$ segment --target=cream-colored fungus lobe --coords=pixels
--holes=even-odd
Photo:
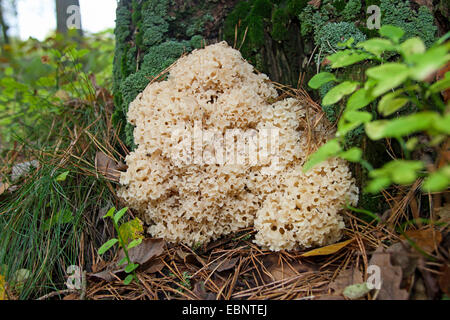
[[[344,226],[343,218],[339,214],[346,202],[355,205],[358,200],[358,189],[345,162],[335,159],[324,162],[305,174],[301,169],[307,155],[308,136],[304,131],[307,112],[301,101],[291,98],[273,103],[279,96],[266,75],[255,73],[254,68],[243,59],[240,53],[223,42],[193,52],[179,59],[165,81],[151,83],[130,105],[127,120],[135,126],[134,137],[137,148],[126,157],[128,170],[121,175],[119,195],[128,205],[143,214],[150,225],[149,232],[155,237],[161,237],[170,242],[192,245],[209,241],[253,225],[257,232],[255,242],[265,248],[278,250],[329,244],[339,240]],[[245,144],[237,144],[236,149],[227,149],[230,143],[243,137]],[[325,128],[319,124],[314,130],[326,140]],[[235,132],[236,136],[227,134]]]

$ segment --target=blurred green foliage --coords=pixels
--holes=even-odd
[[[111,30],[91,35],[74,41],[57,34],[49,37],[42,42],[31,38],[26,41],[14,41],[10,44],[2,45],[2,54],[0,58],[0,137],[4,145],[12,141],[14,135],[32,137],[36,132],[37,125],[46,115],[59,114],[63,111],[62,105],[67,103],[74,99],[87,99],[95,93],[85,84],[91,81],[88,76],[94,73],[97,85],[107,88],[112,86],[112,64],[114,45],[114,39]]]
[[[80,262],[80,256],[84,256],[83,243],[89,237],[96,247],[99,241],[96,228],[88,228],[92,214],[113,203],[114,196],[103,179],[92,173],[98,148],[92,137],[104,144],[115,146],[119,144],[111,124],[112,100],[108,90],[112,85],[112,69],[114,42],[112,31],[81,37],[53,35],[42,41],[31,39],[24,41],[12,39],[11,44],[0,47],[0,134],[1,140],[0,164],[0,180],[4,183],[15,186],[1,194],[0,207],[0,274],[12,289],[11,294],[18,299],[31,299],[66,288],[69,266],[89,267],[89,261]],[[14,168],[23,165],[24,160],[33,160],[39,164],[18,177],[14,177]],[[25,272],[28,276],[20,290],[15,289],[16,274]]]

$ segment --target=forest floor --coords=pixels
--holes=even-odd
[[[16,143],[11,150],[3,150],[0,172],[4,176],[18,176],[0,184],[1,241],[9,246],[8,254],[2,253],[4,268],[0,284],[0,298],[9,299],[29,298],[52,299],[120,299],[194,299],[210,300],[223,299],[389,299],[448,299],[450,280],[449,258],[450,236],[448,230],[450,206],[439,206],[446,194],[430,195],[433,217],[423,217],[420,212],[421,195],[417,183],[411,187],[397,188],[394,193],[383,192],[383,196],[390,209],[367,220],[364,212],[344,211],[346,227],[342,242],[327,247],[306,251],[263,251],[253,243],[253,229],[247,229],[194,249],[183,245],[171,245],[160,239],[145,238],[140,246],[130,251],[130,258],[141,265],[136,272],[138,281],[124,285],[125,269],[118,266],[119,250],[110,255],[100,256],[97,249],[114,235],[112,225],[102,219],[108,208],[122,204],[115,194],[119,171],[123,169],[124,158],[128,151],[118,137],[118,129],[111,124],[112,96],[108,91],[93,84],[95,101],[76,99],[68,102],[69,108],[61,115],[53,119],[47,145],[56,143],[58,149],[32,145],[28,142]],[[66,284],[67,279],[75,279],[66,271],[70,264],[78,265],[79,286],[74,288]],[[25,270],[26,291],[17,279],[17,270]],[[314,103],[302,92],[297,90],[298,98]],[[62,213],[68,210],[73,214],[67,221]],[[134,219],[133,211],[129,211],[129,220]],[[31,250],[37,250],[38,254],[28,255]],[[417,223],[407,223],[414,217]],[[40,218],[30,218],[30,213]],[[48,257],[42,258],[45,251]],[[26,169],[17,171],[25,165]]]
[[[120,172],[126,169],[125,158],[129,151],[119,137],[121,130],[112,123],[114,104],[110,81],[114,42],[101,38],[86,40],[80,50],[56,37],[41,43],[34,41],[19,44],[18,49],[11,48],[0,83],[2,98],[0,109],[0,125],[6,123],[9,128],[0,131],[0,135],[10,137],[0,143],[0,300],[31,299],[101,300],[106,299],[130,300],[151,299],[301,299],[305,300],[326,299],[416,299],[450,299],[450,201],[448,192],[425,194],[421,191],[419,180],[411,186],[393,187],[381,193],[379,199],[388,210],[373,213],[363,209],[347,209],[343,211],[346,227],[342,241],[330,246],[310,250],[274,252],[263,250],[253,243],[254,231],[250,228],[195,248],[167,243],[163,240],[150,238],[140,227],[130,230],[144,241],[129,252],[132,261],[139,264],[136,274],[137,280],[125,285],[126,271],[117,264],[122,254],[120,250],[112,250],[103,255],[98,252],[103,244],[117,235],[111,222],[103,218],[110,209],[124,206],[116,193]],[[322,110],[304,91],[279,87],[282,91],[303,101],[317,112]],[[137,221],[138,213],[128,210],[125,221]],[[81,61],[87,71],[80,70]],[[20,134],[11,137],[17,128]],[[38,72],[40,84],[35,85]],[[13,71],[21,67],[22,73]]]

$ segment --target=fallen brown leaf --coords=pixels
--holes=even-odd
[[[266,270],[269,274],[265,272],[263,276],[266,282],[280,281],[295,277],[302,273],[314,271],[314,269],[311,265],[301,263],[297,261],[290,263],[283,262],[280,258],[279,254],[273,254],[266,256],[263,260],[263,264]]]
[[[391,263],[391,253],[385,252],[383,248],[379,247],[372,256],[370,260],[369,265],[375,265],[379,267],[381,271],[381,287],[378,293],[378,300],[407,300],[409,296],[408,292],[400,287],[402,280],[402,268],[399,266],[393,266]]]
[[[165,266],[160,259],[156,259],[163,254],[166,243],[163,239],[144,239],[140,245],[129,250],[128,253],[131,261],[140,265],[138,269],[150,273],[154,273],[160,271]],[[125,252],[121,249],[116,260],[103,271],[91,274],[89,276],[102,279],[109,282],[115,279],[114,275],[117,275],[124,272],[126,265],[120,266],[116,264],[125,257]]]
[[[439,286],[442,291],[443,292],[448,295],[450,295],[450,265],[447,263],[445,263],[441,270],[441,274],[442,273],[439,279]]]
[[[208,269],[212,271],[214,270],[218,272],[221,272],[229,270],[234,268],[239,260],[239,257],[228,259],[224,261],[218,261],[211,264],[208,268]]]
[[[412,295],[410,299],[413,300],[428,300],[428,297],[426,293],[426,290],[423,279],[419,278],[415,281],[414,285]]]
[[[159,258],[160,259],[157,259],[151,264],[150,265],[145,271],[145,273],[151,274],[160,272],[165,266],[163,259]]]
[[[428,299],[434,300],[439,292],[439,279],[432,273],[430,271],[426,266],[426,261],[424,257],[421,257],[418,264],[418,269],[421,273],[426,290],[426,292]]]
[[[416,245],[427,253],[431,253],[438,247],[442,240],[442,236],[440,232],[431,227],[425,229],[415,230],[410,230],[406,232],[404,237],[403,235],[399,238],[404,239],[408,238],[416,244]]]
[[[123,270],[104,270],[104,271],[88,274],[88,276],[95,278],[101,279],[106,281],[109,282],[113,281],[115,278],[116,280],[115,275],[116,275],[121,272],[123,272]]]
[[[385,251],[391,255],[391,261],[393,265],[401,267],[403,274],[402,273],[403,278],[409,277],[415,272],[418,265],[419,258],[421,257],[420,253],[413,249],[409,243],[405,239],[404,241],[398,242],[390,246],[390,247]]]
[[[186,264],[196,265],[199,266],[203,267],[206,263],[201,257],[195,254],[191,253],[184,252],[183,250],[179,249],[176,252],[179,258]]]
[[[140,265],[140,268],[145,269],[149,267],[155,258],[159,257],[163,254],[166,243],[163,239],[144,239],[140,245],[129,250],[128,253],[131,261]],[[125,257],[125,253],[120,249],[118,256],[118,262]]]
[[[317,9],[319,8],[321,4],[321,0],[312,0],[310,1],[306,4],[313,6]]]
[[[216,294],[206,291],[204,282],[203,281],[199,281],[197,282],[196,282],[192,291],[194,293],[195,297],[201,300],[216,300]]]
[[[0,195],[1,195],[6,192],[9,188],[9,184],[8,183],[4,183],[0,182]]]
[[[443,206],[436,209],[436,214],[442,222],[446,223],[450,223],[450,203],[448,203]]]
[[[97,171],[106,178],[112,181],[117,182],[120,180],[121,171],[119,169],[119,165],[113,160],[105,154],[102,152],[97,152],[95,160],[95,166]]]
[[[334,280],[334,281],[330,283],[330,288],[334,290],[334,294],[336,295],[340,295],[343,293],[344,289],[351,285],[356,284],[361,284],[364,282],[363,275],[359,269],[352,268],[341,271],[338,275]]]
[[[79,294],[75,293],[72,293],[68,295],[63,298],[63,300],[79,300],[80,298]]]

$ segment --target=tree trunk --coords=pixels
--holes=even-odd
[[[122,0],[118,3],[116,25],[116,47],[114,67],[114,90],[116,110],[114,117],[115,123],[125,128],[122,138],[128,146],[133,146],[133,128],[125,122],[128,106],[146,86],[151,78],[158,75],[175,61],[184,53],[203,46],[221,41],[225,39],[225,21],[227,17],[240,1],[236,0],[130,0]],[[260,48],[256,59],[261,63],[256,63],[243,51],[243,56],[256,66],[258,70],[266,74],[274,81],[296,86],[297,84],[303,59],[303,46],[298,24],[291,24],[288,33],[287,40],[282,43],[273,40],[268,32],[264,30],[265,36],[264,44]],[[226,39],[230,45],[239,48],[240,43],[234,44],[234,30],[231,35]]]
[[[73,28],[77,29],[79,34],[82,35],[81,22],[81,18],[79,0],[56,0],[56,10],[57,26],[57,30],[59,33],[66,34],[68,33],[69,28]]]
[[[156,77],[180,57],[183,53],[188,52],[207,44],[215,43],[223,39],[223,23],[226,16],[238,0],[131,0],[122,0],[118,3],[115,33],[116,37],[116,48],[114,66],[114,95],[116,109],[113,120],[117,124],[125,127],[122,138],[128,146],[133,146],[132,127],[126,123],[126,115],[128,106],[147,85],[152,77]]]
[[[3,8],[4,10],[4,4],[3,0],[0,0],[0,23],[1,33],[2,37],[0,43],[4,43],[8,44],[9,42],[8,30],[9,28],[6,22],[4,17],[4,13]]]

